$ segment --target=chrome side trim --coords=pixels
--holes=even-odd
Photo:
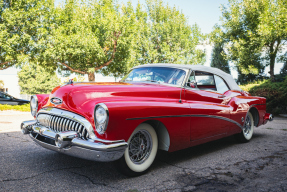
[[[171,115],[169,116],[158,116],[146,117],[132,118],[128,118],[125,120],[133,120],[148,119],[163,118],[167,118],[180,117],[190,117],[190,115]]]
[[[243,126],[241,126],[241,124],[231,119],[224,117],[219,116],[207,115],[191,115],[191,117],[203,117],[214,118],[224,120],[235,124],[243,130]]]
[[[231,119],[224,117],[212,115],[174,115],[172,116],[159,116],[149,117],[133,118],[128,118],[125,120],[136,120],[147,119],[164,118],[182,117],[203,117],[214,118],[224,120],[235,124],[243,130],[243,126],[241,126],[241,124]]]

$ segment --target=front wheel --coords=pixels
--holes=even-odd
[[[138,176],[143,174],[148,171],[154,160],[156,156],[158,147],[158,142],[157,135],[155,131],[151,125],[144,123],[138,126],[134,131],[130,137],[128,141],[128,146],[124,153],[123,157],[116,161],[116,165],[120,172],[128,176]]]
[[[235,138],[240,142],[247,142],[252,139],[254,128],[254,122],[252,114],[249,111],[246,117],[245,122],[243,129],[244,130],[240,133],[235,135]]]

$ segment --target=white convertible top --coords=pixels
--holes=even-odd
[[[170,67],[175,68],[190,69],[195,71],[199,71],[212,73],[217,75],[224,79],[226,83],[227,83],[231,90],[235,90],[242,91],[240,87],[237,84],[231,75],[226,73],[223,71],[219,69],[211,67],[200,65],[194,65],[176,64],[162,63],[159,63],[155,64],[148,64],[140,65],[133,68],[150,67]]]

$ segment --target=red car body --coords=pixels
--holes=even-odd
[[[62,86],[58,86],[52,91],[50,95],[37,95],[38,101],[38,111],[45,108],[55,108],[77,114],[85,118],[92,126],[96,138],[104,143],[107,141],[128,141],[137,126],[144,123],[150,124],[156,131],[158,139],[158,148],[164,150],[171,152],[214,140],[232,135],[241,133],[244,127],[246,117],[249,111],[253,116],[254,126],[258,127],[272,118],[270,114],[266,113],[266,98],[252,96],[248,93],[241,90],[235,90],[229,89],[223,93],[219,93],[213,90],[187,88],[183,86],[168,86],[164,84],[147,82],[129,82],[107,83],[71,83]],[[108,113],[109,117],[106,130],[102,135],[98,133],[95,126],[95,106],[100,103],[104,103],[108,109]],[[51,98],[59,98],[61,103],[53,104]],[[204,68],[208,73],[209,67]]]

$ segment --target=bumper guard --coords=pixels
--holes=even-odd
[[[91,139],[85,140],[78,138],[77,132],[73,131],[68,131],[55,133],[55,132],[43,126],[37,124],[36,119],[31,121],[24,121],[21,125],[21,129],[23,134],[29,134],[33,141],[34,141],[39,145],[45,148],[62,153],[68,155],[84,159],[103,162],[115,161],[123,156],[125,150],[128,145],[128,143],[123,140],[112,141],[108,140],[97,139],[93,140]]]

